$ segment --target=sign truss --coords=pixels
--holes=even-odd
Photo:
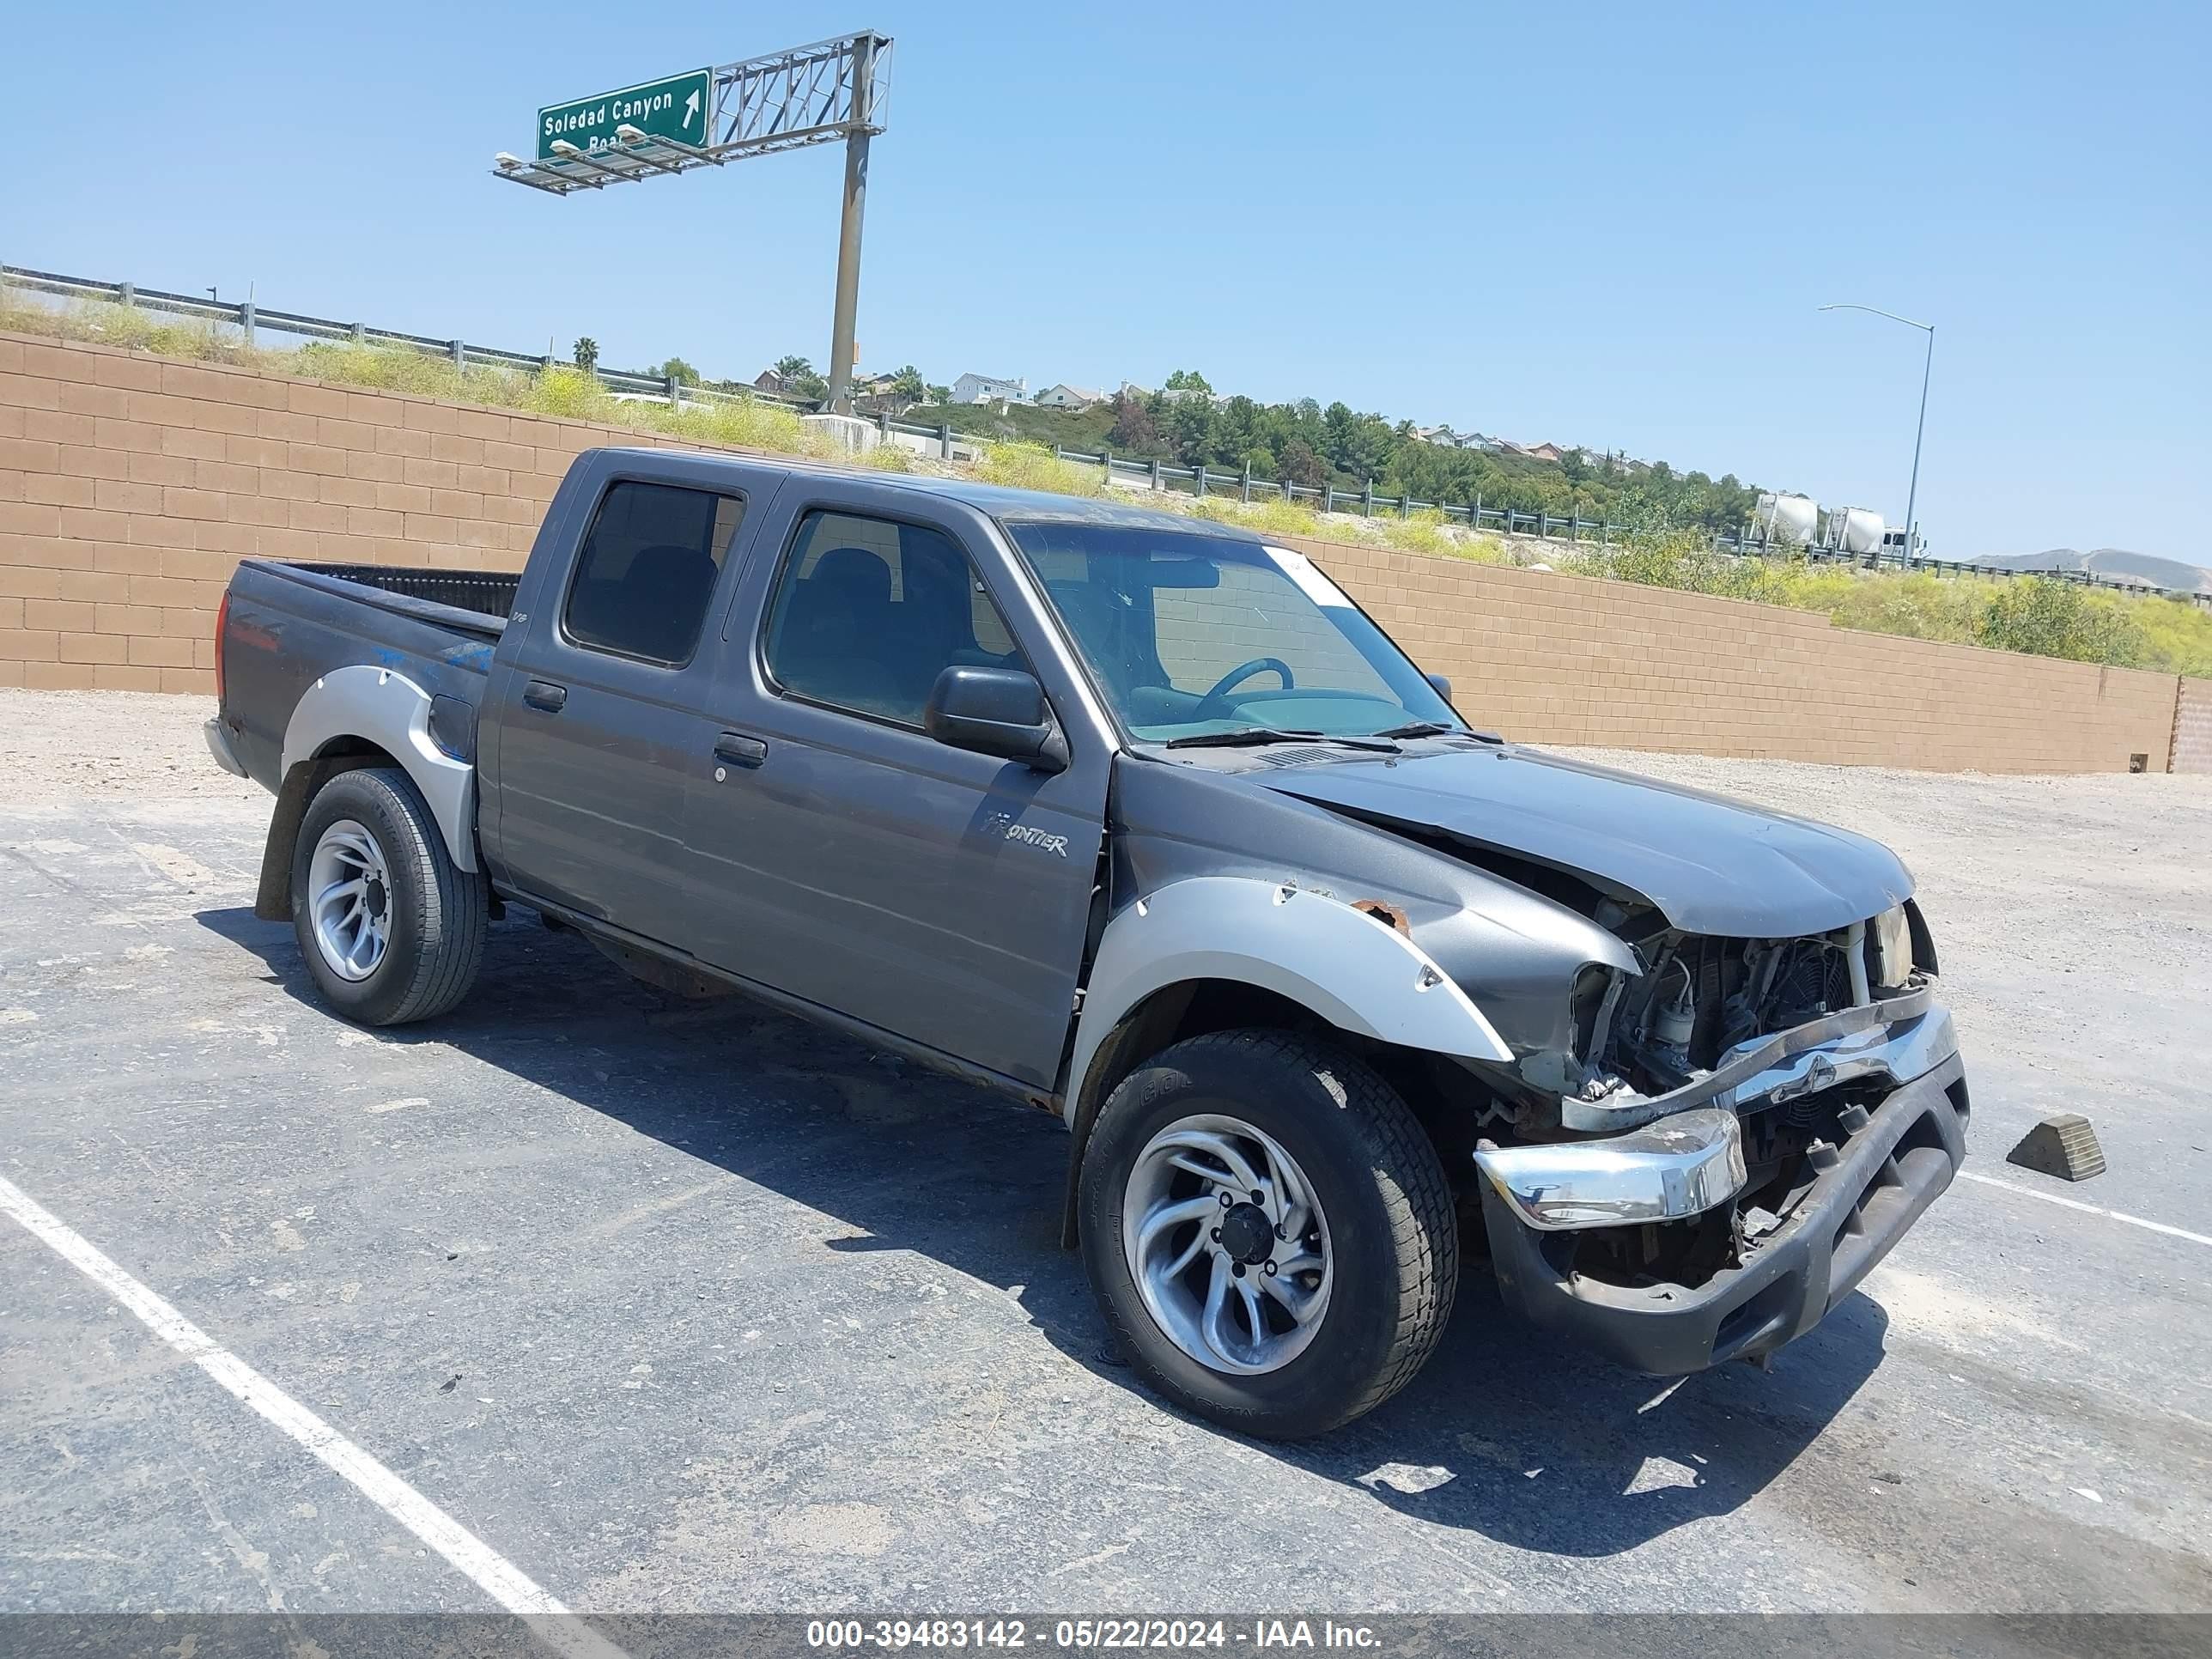
[[[726,163],[734,160],[882,132],[888,103],[891,40],[871,30],[715,67],[706,73],[708,109],[700,143],[678,137],[687,76],[540,111],[537,156],[527,160],[501,154],[495,176],[556,195]],[[629,96],[665,86],[675,90],[672,119],[623,119],[623,112],[634,107],[657,108],[657,100]]]

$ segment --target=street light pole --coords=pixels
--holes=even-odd
[[[1907,507],[1905,555],[1908,560],[1915,556],[1918,544],[1916,521],[1917,473],[1919,470],[1929,380],[1932,371],[1933,324],[1918,322],[1878,308],[1863,305],[1844,303],[1820,306],[1820,311],[1854,310],[1866,312],[1923,331],[1927,337],[1923,387],[1920,400]]]
[[[1920,462],[1929,380],[1932,370],[1932,349],[1935,329],[1932,324],[1926,327],[1927,338],[1923,366],[1923,381],[1917,423],[1913,464],[1909,484],[1905,554],[1908,561],[1917,556],[1917,546],[1916,511],[1917,476]]]

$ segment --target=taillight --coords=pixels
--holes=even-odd
[[[220,709],[224,696],[225,673],[224,659],[230,596],[227,589],[219,604],[214,627],[214,671],[216,696]]]

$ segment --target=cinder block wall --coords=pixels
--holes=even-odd
[[[1469,718],[1530,741],[1944,770],[2051,773],[2126,770],[2136,754],[2152,772],[2168,769],[2178,678],[1838,629],[1820,614],[1615,582],[1335,544],[1298,542],[1427,669],[1452,677],[1456,706]]]
[[[603,443],[653,444],[652,436],[580,422],[514,416],[413,397],[353,391],[222,366],[183,363],[113,349],[0,334],[0,684],[211,692],[214,611],[237,560],[246,556],[501,569],[520,569],[552,493],[576,453]]]
[[[621,429],[317,385],[240,368],[181,363],[107,348],[0,334],[0,684],[211,691],[214,609],[236,560],[245,556],[498,569],[519,568],[558,480],[576,453],[592,445],[656,441]],[[1317,541],[1300,544],[1430,669],[1452,676],[1458,706],[1473,719],[1533,741],[1951,769],[2046,772],[2124,770],[2138,753],[2155,772],[2168,769],[2178,729],[2198,757],[2212,746],[2212,685],[2191,681],[2179,715],[2176,678],[1838,629],[1810,612]]]
[[[2173,733],[2171,769],[2175,772],[2212,773],[2212,681],[2185,678],[2180,683]]]

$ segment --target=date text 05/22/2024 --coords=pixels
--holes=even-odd
[[[1303,1618],[1182,1619],[1106,1617],[1036,1620],[1006,1619],[823,1620],[809,1621],[805,1637],[809,1647],[821,1649],[1015,1650],[1032,1647],[1074,1651],[1206,1649],[1379,1650],[1382,1638],[1370,1626]]]

